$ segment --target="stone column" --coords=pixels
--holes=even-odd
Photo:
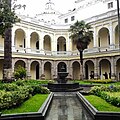
[[[44,43],[43,45],[44,41],[44,32],[41,32],[41,35],[39,36],[41,36],[39,44],[40,46],[39,50],[40,48],[40,53],[43,53],[44,55]]]
[[[44,66],[44,61],[42,59],[41,64],[41,79],[45,79]]]
[[[116,66],[114,61],[114,57],[112,57],[111,60],[111,79],[114,80],[115,80],[115,67],[113,66]]]
[[[71,80],[72,78],[72,69],[70,61],[67,61],[67,70],[68,74],[67,78]]]
[[[51,70],[51,79],[54,79],[54,67],[52,63]]]
[[[57,80],[57,66],[56,63],[57,65],[56,61],[53,61],[53,79],[56,80]]]
[[[15,30],[16,29],[12,28],[12,50],[14,53],[15,49]]]
[[[27,60],[26,68],[27,72],[27,79],[31,79],[30,68],[30,60],[28,58]]]
[[[55,51],[56,46],[55,43],[54,34],[52,34],[51,36],[50,34],[51,40],[51,51]]]
[[[109,29],[110,33],[109,31],[110,37],[110,48],[113,49],[114,49],[115,45],[115,43],[113,39],[113,29],[112,22],[110,22],[109,25]]]
[[[55,32],[54,34],[54,44],[53,42],[54,48],[53,49],[54,53],[52,54],[57,55],[57,38]]]
[[[25,48],[27,49],[26,52],[31,52],[30,41],[30,37],[31,39],[30,33],[27,31],[25,38]]]
[[[99,79],[100,78],[98,73],[99,71],[98,72],[99,68],[98,61],[95,57],[94,68],[94,79]]]
[[[99,41],[97,40],[96,29],[94,25],[93,37],[93,47],[98,47],[97,42]]]
[[[66,45],[66,51],[70,51],[70,44],[69,33],[67,34]]]

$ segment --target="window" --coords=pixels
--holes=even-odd
[[[71,21],[74,21],[75,20],[75,16],[72,16],[71,19]]]
[[[111,3],[108,3],[108,9],[113,8],[113,2],[109,2]]]
[[[65,23],[68,23],[68,19],[69,18],[65,19]]]

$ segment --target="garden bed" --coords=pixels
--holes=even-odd
[[[105,112],[106,111],[102,112],[104,111],[99,111],[91,104],[89,104],[91,103],[87,101],[89,100],[86,100],[84,96],[80,93],[78,91],[77,96],[78,98],[82,104],[86,109],[92,117],[94,120],[120,120],[120,112],[111,112],[107,111]]]

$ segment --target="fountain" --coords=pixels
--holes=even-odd
[[[63,65],[58,73],[58,76],[57,83],[48,83],[48,89],[49,87],[50,91],[55,92],[69,92],[70,90],[70,92],[79,90],[82,88],[79,88],[79,83],[68,83],[66,77],[67,77],[69,73],[65,71],[65,69]]]
[[[65,71],[64,65],[63,67],[62,65],[60,72],[58,72],[58,80],[57,78],[58,83],[66,83],[67,81],[66,77],[67,77],[69,73]]]

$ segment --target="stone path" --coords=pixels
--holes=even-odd
[[[51,105],[49,110],[48,111],[47,115],[46,120],[92,120],[89,115],[86,111],[82,106],[81,104],[77,98],[75,93],[73,92],[64,92],[58,93],[58,92],[54,94],[54,97]]]

